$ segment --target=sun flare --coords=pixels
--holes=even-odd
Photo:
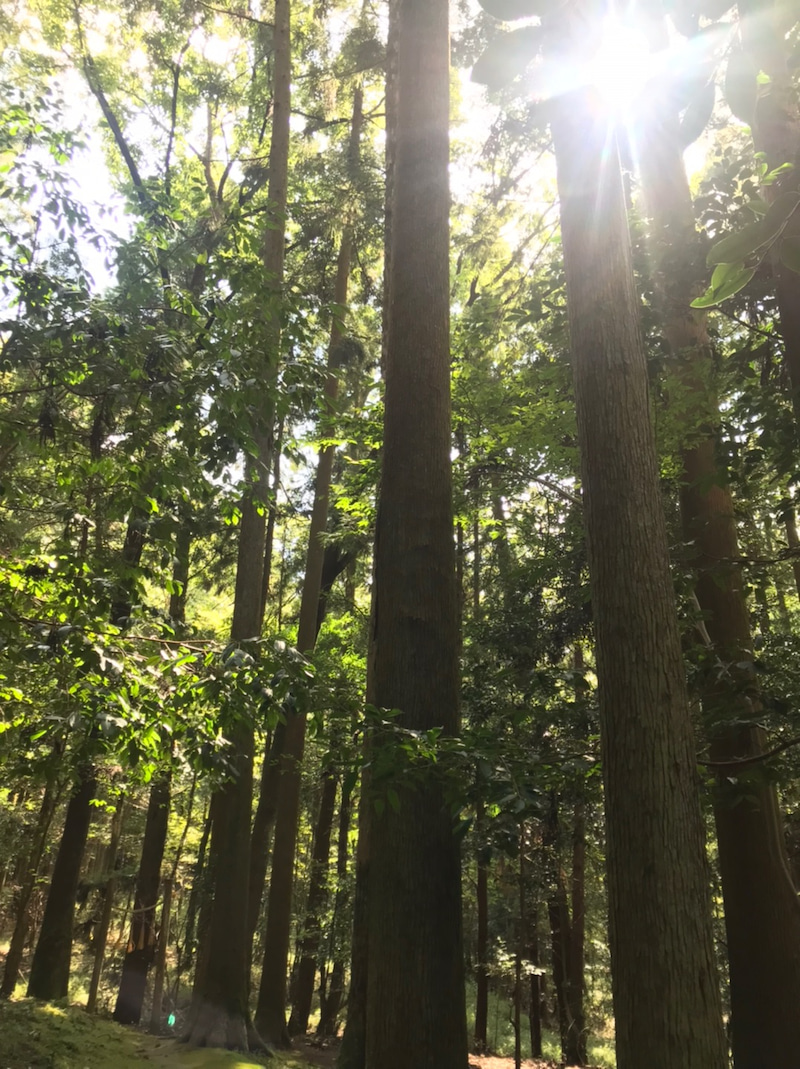
[[[586,82],[597,89],[608,111],[615,117],[623,119],[630,113],[649,80],[653,77],[656,59],[650,49],[648,40],[642,32],[611,17],[605,22],[599,46],[586,71]]]

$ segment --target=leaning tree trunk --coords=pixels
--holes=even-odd
[[[306,717],[302,715],[290,717],[286,725],[279,786],[262,972],[255,1021],[261,1036],[272,1045],[287,1047],[290,1043],[286,1020],[286,979],[289,953],[295,854],[300,808],[301,769],[304,752]],[[319,453],[299,618],[297,645],[302,653],[313,652],[319,628],[319,605],[325,549],[323,539],[326,528],[335,448],[328,444]],[[338,311],[334,316],[330,337],[324,411],[321,417],[321,430],[327,433],[338,394],[343,324]],[[339,310],[346,307],[352,249],[352,231],[348,225],[343,235],[337,262],[334,303]],[[350,142],[352,162],[357,159],[362,127],[362,94],[359,88],[355,96]]]
[[[718,403],[714,386],[711,350],[703,317],[690,308],[694,280],[702,271],[702,255],[682,155],[677,117],[659,108],[642,126],[640,170],[648,214],[656,287],[662,308],[663,326],[687,400],[684,405],[692,422],[685,427],[681,508],[684,540],[691,546],[691,562],[697,574],[696,593],[711,644],[702,696],[712,761],[721,763],[714,799],[730,976],[732,1047],[736,1069],[787,1069],[797,1065],[800,1035],[800,908],[790,871],[775,788],[757,775],[737,779],[737,760],[750,769],[767,750],[765,734],[760,725],[762,711],[741,568],[734,506],[726,475],[719,465]]]
[[[589,563],[597,647],[602,755],[606,810],[609,923],[618,1069],[723,1069],[727,1062],[715,965],[704,829],[701,817],[693,733],[686,687],[650,414],[646,364],[632,269],[623,188],[613,133],[587,89],[563,97],[553,120]]]
[[[389,8],[390,32],[397,45],[392,144],[394,155],[391,185],[383,460],[376,532],[370,699],[377,708],[398,710],[397,723],[412,730],[443,729],[447,735],[459,731],[458,618],[453,529],[449,361],[449,48],[447,0],[392,0]],[[419,768],[412,788],[402,774],[371,785],[371,792],[384,800],[384,811],[373,818],[368,894],[368,952],[365,1062],[368,1069],[467,1069],[467,1052],[461,918],[460,852],[438,768]],[[391,731],[372,738],[378,766],[382,746],[394,753]]]
[[[50,1000],[65,998],[68,994],[73,930],[74,909],[82,860],[92,815],[92,804],[97,788],[97,776],[93,766],[86,765],[79,770],[78,779],[67,809],[65,822],[52,876],[42,924],[32,961],[27,993],[29,997]]]
[[[167,835],[171,795],[169,776],[164,775],[154,781],[150,791],[141,859],[137,878],[132,925],[122,969],[113,1019],[123,1024],[140,1024],[148,973],[156,951],[156,910],[161,879],[161,868]]]
[[[251,1029],[248,1003],[250,948],[248,920],[250,833],[254,743],[253,727],[243,718],[228,728],[235,776],[217,793],[212,833],[210,866],[214,876],[214,895],[203,972],[196,980],[185,1037],[192,1044],[246,1049],[260,1042]],[[269,480],[272,458],[274,404],[272,398],[277,372],[279,346],[278,307],[283,287],[291,101],[291,0],[275,0],[273,31],[273,95],[268,197],[271,212],[265,234],[263,260],[268,320],[266,326],[268,351],[264,372],[266,400],[253,429],[255,452],[247,463],[248,492],[242,502],[231,639],[235,643],[260,637],[262,622],[262,601],[266,519],[264,504],[269,501]]]

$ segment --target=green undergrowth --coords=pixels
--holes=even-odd
[[[67,1006],[41,1003],[26,999],[20,1001],[0,1002],[0,1069],[138,1069],[147,1065],[151,1069],[259,1069],[267,1064],[279,1069],[308,1069],[308,1064],[295,1056],[278,1055],[268,1060],[234,1052],[205,1049],[191,1049],[171,1039],[160,1039],[85,1013],[82,1009]]]

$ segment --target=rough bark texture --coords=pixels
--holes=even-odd
[[[309,889],[302,935],[299,946],[300,952],[297,980],[288,1029],[291,1035],[304,1034],[308,1029],[308,1021],[312,1004],[322,923],[322,914],[326,906],[328,897],[328,868],[338,780],[336,775],[329,773],[324,777],[321,800],[314,834],[309,881]]]
[[[214,882],[214,900],[209,927],[207,957],[200,980],[195,982],[193,1001],[184,1038],[193,1045],[234,1047],[245,1050],[261,1042],[251,1029],[248,1003],[250,948],[248,927],[250,839],[254,743],[253,726],[243,719],[228,730],[236,776],[217,793],[211,844],[211,864]],[[272,132],[270,148],[268,197],[271,211],[265,234],[263,258],[267,303],[265,379],[267,397],[254,427],[255,456],[247,464],[252,489],[242,502],[231,639],[235,642],[259,637],[261,632],[266,516],[262,503],[268,502],[273,439],[274,406],[271,395],[278,364],[279,341],[278,310],[283,285],[291,103],[291,0],[275,0],[274,33]]]
[[[148,973],[156,951],[156,910],[161,879],[161,868],[167,835],[171,793],[169,776],[162,776],[153,782],[149,796],[143,843],[134,901],[134,911],[130,935],[122,968],[119,990],[113,1014],[114,1020],[124,1024],[136,1024],[140,1022]]]
[[[587,92],[566,96],[553,119],[590,575],[597,645],[602,754],[606,809],[609,921],[618,1069],[723,1069],[727,1061],[714,956],[704,830],[700,810],[693,734],[686,689],[650,414],[644,349],[639,327],[622,184],[614,137]]]
[[[62,838],[56,858],[42,924],[32,962],[27,993],[29,997],[52,1000],[68,997],[74,910],[81,865],[92,814],[91,804],[97,789],[96,773],[92,766],[84,766],[80,771],[74,791],[68,804]]]
[[[766,750],[757,677],[752,667],[754,657],[741,568],[732,562],[740,556],[734,507],[725,472],[718,463],[718,411],[710,347],[704,320],[689,308],[694,278],[702,259],[675,115],[652,113],[641,137],[640,173],[650,224],[654,277],[662,308],[663,326],[684,392],[681,402],[687,409],[681,499],[683,532],[697,576],[696,593],[712,645],[702,696],[712,760],[726,763],[756,758]],[[725,913],[732,1019],[731,1039],[736,1069],[791,1069],[800,1048],[800,1016],[791,1008],[800,1004],[800,909],[789,868],[776,792],[757,769],[737,779],[734,767],[720,772],[714,803]]]
[[[391,218],[383,463],[375,547],[375,597],[371,622],[372,658],[371,696],[377,707],[401,710],[398,720],[403,726],[423,730],[439,726],[449,733],[458,731],[458,640],[450,458],[448,178],[449,75],[448,0],[392,0],[389,15],[397,46],[397,64]],[[467,1059],[462,951],[459,849],[436,770],[428,769],[411,790],[399,776],[396,786],[400,806],[373,817],[368,896],[369,931],[365,1062],[367,1069],[466,1069]],[[389,739],[375,738],[373,746],[391,746]]]

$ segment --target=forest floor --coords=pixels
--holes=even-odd
[[[262,1069],[266,1065],[279,1069],[334,1069],[338,1044],[329,1042],[323,1045],[304,1037],[297,1039],[293,1050],[266,1060],[261,1057],[216,1050],[191,1049],[170,1038],[154,1037],[132,1028],[125,1028],[99,1016],[90,1016],[82,1008],[59,1004],[46,1004],[27,999],[0,1003],[0,1069]],[[513,1069],[513,1058],[470,1055],[470,1066],[476,1069]],[[525,1060],[522,1065],[527,1069],[554,1069],[554,1062]]]

